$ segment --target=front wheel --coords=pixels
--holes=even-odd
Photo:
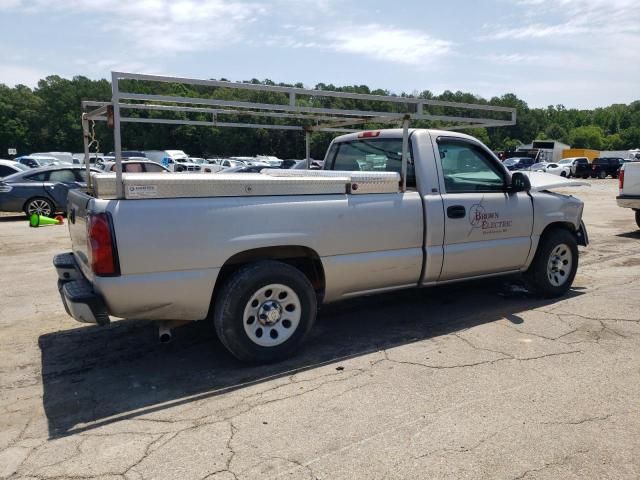
[[[548,232],[541,238],[534,260],[525,274],[525,279],[529,288],[542,296],[547,298],[560,296],[566,293],[571,286],[576,274],[578,265],[578,251],[576,237],[566,229],[555,229]]]
[[[288,357],[301,345],[315,322],[317,308],[315,291],[306,276],[297,269],[285,263],[274,261],[262,261],[242,267],[229,278],[216,298],[213,319],[216,332],[223,345],[237,358],[242,361],[267,363]]]
[[[567,177],[567,173],[564,171],[562,171],[560,175],[562,177]]]

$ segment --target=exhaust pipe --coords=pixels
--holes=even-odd
[[[169,343],[172,339],[172,328],[180,326],[192,322],[190,321],[173,320],[175,321],[164,321],[160,322],[159,327],[158,333],[159,337],[159,342],[164,344]]]
[[[162,343],[168,343],[171,341],[172,337],[171,329],[165,324],[161,324],[159,327],[159,342]]]

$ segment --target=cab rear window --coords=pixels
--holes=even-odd
[[[402,163],[402,139],[381,139],[365,139],[333,144],[327,156],[328,169],[342,171],[358,171],[391,172],[401,173]],[[416,182],[412,155],[410,148],[407,169],[407,187],[416,187]]]

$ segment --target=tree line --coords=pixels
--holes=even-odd
[[[640,101],[592,109],[572,109],[559,105],[531,109],[525,101],[510,93],[487,100],[470,93],[445,91],[440,96],[426,90],[421,92],[403,93],[398,96],[512,107],[517,109],[517,125],[508,127],[472,128],[464,131],[477,137],[494,150],[513,150],[517,145],[537,139],[555,139],[577,148],[591,148],[597,150],[622,150],[640,147]],[[92,80],[82,76],[67,79],[49,75],[33,89],[23,85],[12,87],[0,84],[0,158],[6,156],[8,148],[17,148],[19,155],[42,151],[82,151],[82,130],[80,120],[80,100],[110,101],[111,87],[107,80]],[[135,150],[154,149],[181,149],[194,156],[219,156],[267,154],[287,158],[304,158],[304,137],[300,132],[283,130],[137,124],[124,124],[122,130],[123,148]],[[249,101],[261,103],[287,103],[287,96],[278,93],[126,80],[121,83],[121,90],[137,92]],[[380,102],[326,97],[298,96],[298,104],[326,108],[343,108],[382,111],[405,108],[403,104],[391,105]],[[174,113],[147,111],[127,111],[127,116],[176,118],[199,120],[211,120],[210,114]],[[314,89],[378,95],[393,95],[388,90],[371,90],[367,85],[339,86],[321,83]],[[312,157],[321,159],[334,134],[318,133],[312,136]],[[113,150],[113,137],[102,121],[97,123],[95,129],[101,153]],[[429,107],[429,113],[470,116],[449,107]],[[441,122],[413,121],[412,126],[437,127],[447,126]],[[248,121],[245,115],[225,117],[224,121]],[[249,83],[275,85],[273,81],[252,79]],[[262,120],[258,123],[284,123],[280,119]],[[302,87],[302,83],[277,85]],[[487,116],[487,111],[470,114]],[[365,125],[373,129],[381,125]]]

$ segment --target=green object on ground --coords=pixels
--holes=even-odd
[[[33,213],[30,218],[30,227],[37,227],[51,225],[56,225],[60,224],[60,221],[56,219],[40,215]]]

